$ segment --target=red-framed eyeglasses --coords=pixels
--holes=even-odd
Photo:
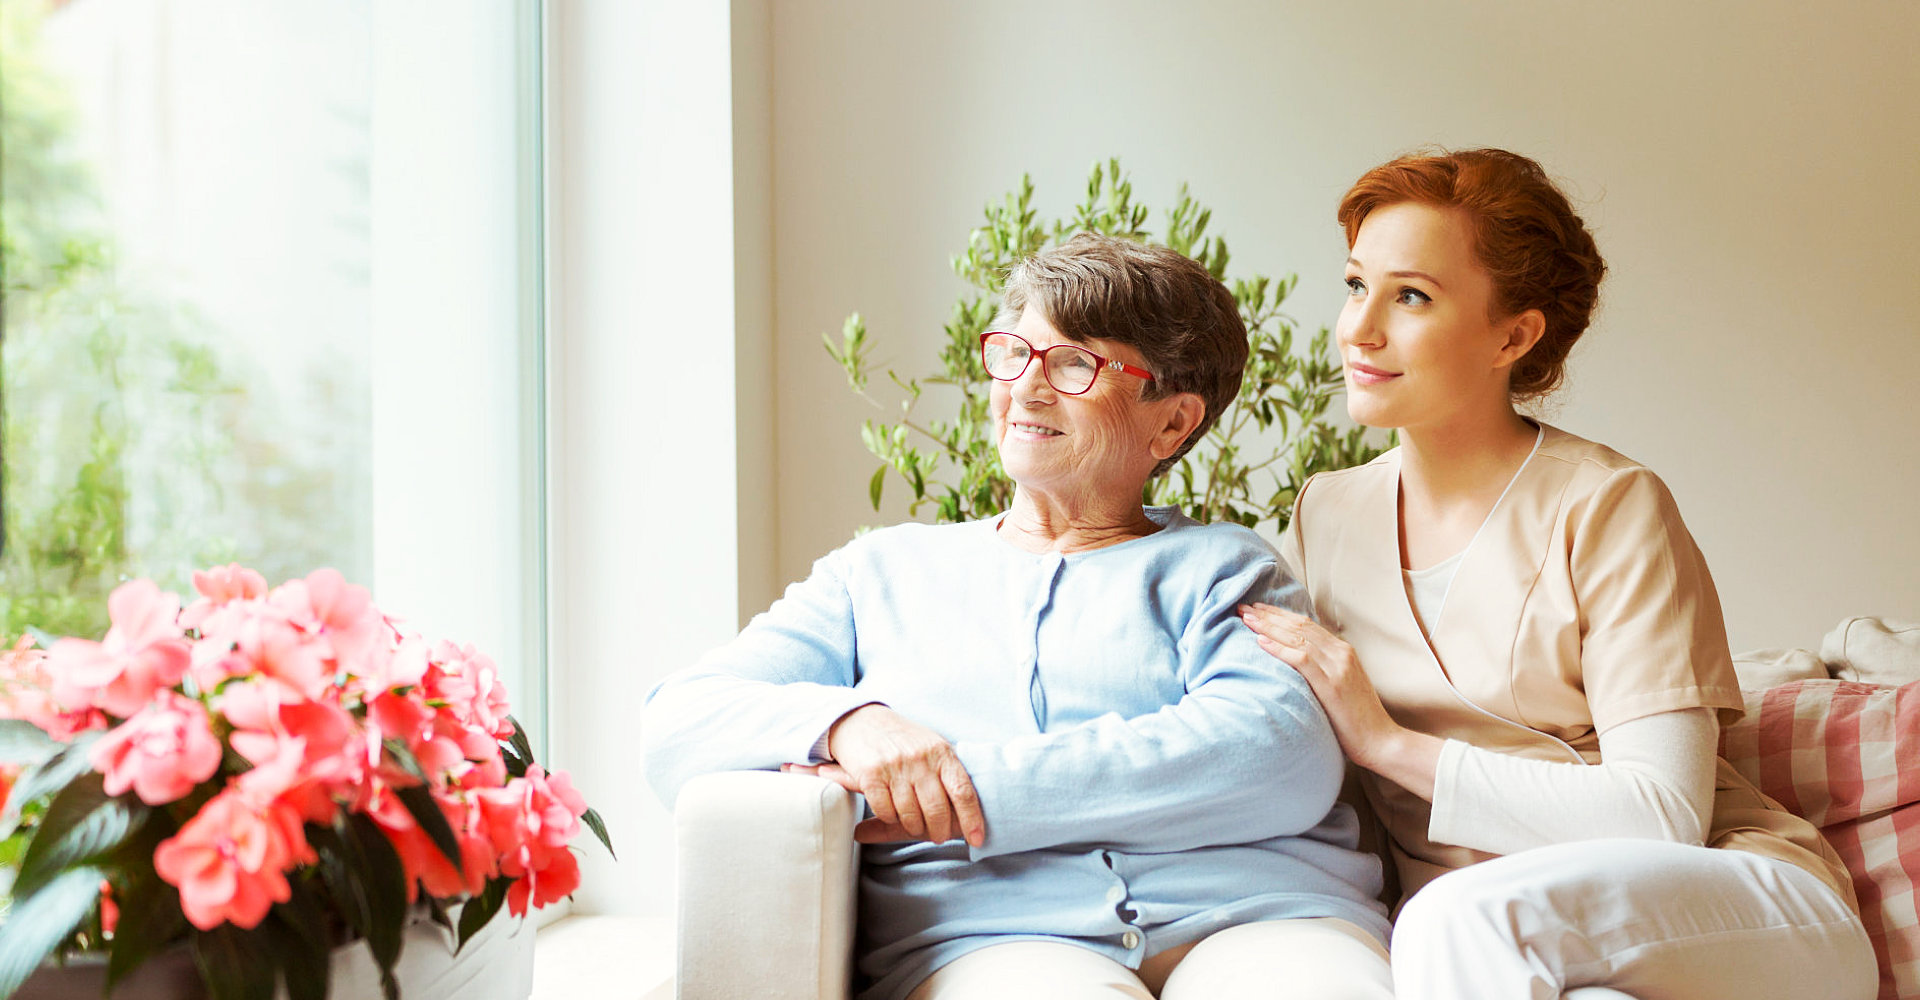
[[[1082,347],[1064,343],[1038,350],[1016,334],[990,330],[980,335],[982,363],[988,375],[999,381],[1012,381],[1021,377],[1036,356],[1041,358],[1044,377],[1055,390],[1065,395],[1078,395],[1090,390],[1102,368],[1123,372],[1152,382],[1154,376],[1147,370],[1099,355]]]

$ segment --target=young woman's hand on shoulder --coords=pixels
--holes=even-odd
[[[1308,617],[1277,606],[1257,603],[1241,606],[1241,615],[1263,649],[1294,668],[1309,684],[1327,714],[1343,752],[1356,763],[1431,801],[1443,739],[1406,729],[1391,718],[1367,676],[1352,646]]]

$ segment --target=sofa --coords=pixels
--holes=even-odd
[[[1844,620],[1814,649],[1759,650],[1735,657],[1748,715],[1722,734],[1722,754],[1773,799],[1820,826],[1849,865],[1880,966],[1880,1000],[1920,1000],[1920,920],[1915,888],[1920,882],[1920,625],[1863,617]],[[677,995],[684,1000],[728,1000],[742,996],[777,1000],[845,1000],[851,989],[858,851],[852,839],[858,800],[835,784],[809,776],[754,771],[709,775],[687,784],[676,802],[677,930]]]

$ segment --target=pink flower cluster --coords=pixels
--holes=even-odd
[[[178,889],[186,918],[203,931],[225,922],[251,929],[291,893],[288,874],[317,860],[306,826],[331,824],[347,813],[363,813],[388,837],[407,873],[409,886],[441,899],[475,895],[493,878],[509,878],[508,904],[515,915],[565,897],[581,883],[578,863],[568,846],[587,809],[565,775],[529,766],[522,777],[511,777],[500,743],[514,736],[505,689],[494,661],[469,646],[428,642],[400,630],[371,603],[368,592],[327,568],[270,590],[260,573],[233,564],[193,575],[198,600],[187,606],[146,579],[123,584],[109,597],[110,628],[103,640],[61,639],[43,653],[23,643],[0,655],[0,717],[25,719],[60,741],[91,729],[106,729],[88,753],[109,794],[130,793],[153,807],[193,799],[199,807],[154,853],[158,875]],[[461,865],[454,867],[398,795],[421,785],[423,781],[459,841]]]

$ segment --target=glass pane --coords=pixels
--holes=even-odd
[[[0,2],[0,224],[4,224],[4,342],[0,346],[4,547],[0,554],[0,626],[97,637],[106,627],[106,593],[126,577],[149,576],[186,595],[194,568],[239,560],[277,583],[327,565],[371,589],[380,606],[429,636],[473,643],[500,663],[522,720],[539,731],[545,631],[540,583],[538,100],[538,4],[387,3],[364,0],[65,0]]]
[[[105,593],[126,576],[151,576],[184,593],[193,568],[240,559],[277,581],[329,564],[362,582],[371,571],[369,428],[369,11],[367,3],[151,4],[80,0],[66,4],[6,3],[4,70],[5,373],[5,549],[0,586],[7,630],[31,624],[55,633],[97,635],[105,624]]]

